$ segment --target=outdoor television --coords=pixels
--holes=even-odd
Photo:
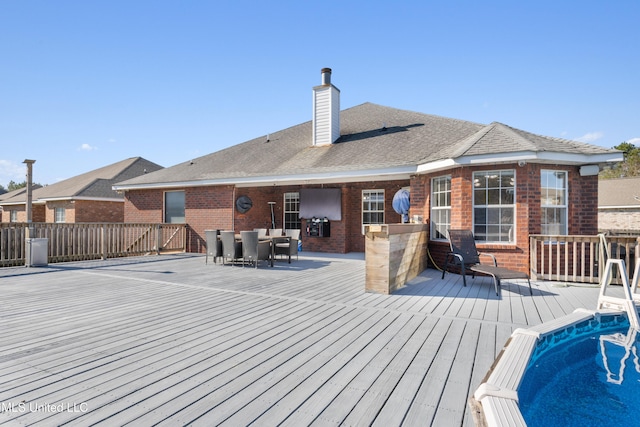
[[[326,218],[329,220],[341,220],[341,188],[322,188],[320,189],[301,189],[299,193],[300,197],[300,206],[299,217],[307,219],[312,218]]]

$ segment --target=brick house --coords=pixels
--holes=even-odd
[[[401,222],[401,216],[392,207],[393,196],[401,189],[410,189],[410,220],[430,224],[430,250],[435,260],[442,260],[447,249],[446,228],[468,228],[474,230],[480,248],[497,253],[499,262],[506,267],[528,270],[530,233],[595,234],[597,230],[598,171],[602,165],[623,160],[620,152],[578,142],[536,135],[495,122],[487,125],[413,112],[367,103],[339,111],[339,91],[331,82],[331,69],[323,69],[321,85],[314,87],[312,120],[217,152],[115,185],[115,189],[125,192],[125,222],[186,222],[190,230],[188,249],[194,252],[203,251],[205,229],[227,229],[242,230],[272,226],[271,206],[276,228],[302,228],[303,250],[344,253],[364,251],[363,224]],[[326,216],[329,209],[330,237],[311,236],[305,232],[314,219]],[[318,205],[330,192],[333,198],[323,206]],[[240,200],[250,202],[250,208],[236,206]]]
[[[601,232],[608,232],[612,234],[624,235],[631,234],[636,235],[640,234],[640,177],[631,177],[627,178],[600,180],[598,191],[599,202],[598,211],[598,227]]]
[[[35,188],[32,192],[32,222],[43,222],[83,223],[92,222],[124,222],[124,196],[112,189],[114,183],[159,170],[161,166],[140,157],[134,157],[46,186]],[[26,189],[20,189],[7,194],[0,198],[1,222],[26,222]]]
[[[14,198],[18,196],[23,195],[23,197],[27,197],[24,195],[26,192],[26,187],[22,187],[17,189],[0,194],[0,212],[2,212],[2,208],[1,203],[2,201]],[[34,190],[42,187],[41,185],[37,184],[32,184],[32,190]]]

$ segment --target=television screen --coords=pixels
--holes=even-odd
[[[341,220],[341,189],[337,188],[324,188],[320,189],[300,189],[300,218],[308,219],[313,218],[326,218],[330,220]]]

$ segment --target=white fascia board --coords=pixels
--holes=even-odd
[[[610,162],[618,162],[623,161],[623,153],[581,154],[568,153],[523,151],[523,152],[504,153],[469,156],[463,156],[453,159],[447,159],[418,165],[417,173],[430,173],[458,166],[465,166],[495,164],[506,163],[516,163],[521,161],[534,163],[563,164],[575,165],[596,164]]]
[[[624,160],[623,152],[615,153],[587,154],[559,153],[555,152],[538,152],[536,155],[536,159],[547,163],[554,163],[580,165],[620,162]]]
[[[26,203],[26,201],[21,201],[23,202],[0,202],[0,205],[5,206],[14,206],[25,205]]]
[[[42,205],[47,203],[45,202],[62,201],[73,201],[77,200],[94,201],[120,202],[124,203],[124,198],[110,198],[88,197],[70,197],[62,197],[40,198],[32,200],[32,204],[37,205]],[[4,203],[0,202],[0,205],[10,206],[17,205],[25,205],[27,201],[16,201],[14,202],[8,202]]]
[[[38,202],[64,201],[66,200],[69,201],[81,200],[84,201],[95,201],[118,202],[124,202],[124,199],[120,198],[93,197],[75,197],[77,196],[70,197],[57,197],[45,198],[47,197],[37,199]]]
[[[580,165],[623,161],[623,153],[583,154],[550,152],[542,151],[540,152],[524,152],[508,153],[493,155],[464,156],[456,159],[459,163],[469,165],[502,163],[514,163],[519,161],[523,161],[537,163]]]
[[[211,186],[232,185],[238,187],[253,187],[272,186],[341,183],[380,180],[401,180],[408,179],[417,172],[416,166],[410,165],[393,168],[350,171],[332,171],[320,173],[284,175],[226,178],[207,180],[199,180],[164,183],[136,184],[126,185],[112,185],[113,190],[118,191],[177,188]]]
[[[421,174],[435,172],[443,170],[450,169],[457,166],[461,166],[456,159],[444,159],[446,160],[441,160],[418,165],[416,173]]]
[[[17,206],[26,205],[26,201],[16,201],[12,202],[0,202],[0,206]],[[33,200],[32,203],[34,205],[39,205],[44,204],[46,203],[42,201],[38,199],[39,200]]]

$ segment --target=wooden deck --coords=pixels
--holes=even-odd
[[[449,274],[441,281],[439,271],[429,269],[396,294],[388,296],[364,292],[364,260],[362,255],[331,256],[305,253],[298,261],[276,263],[276,267],[247,268],[206,264],[204,256],[185,254],[54,264],[41,268],[0,268],[1,318],[0,363],[0,425],[185,425],[288,425],[473,426],[466,400],[481,381],[512,331],[559,317],[579,307],[595,308],[598,290],[592,286],[562,286],[554,282],[533,282],[533,297],[524,282],[503,283],[501,297],[496,296],[490,278],[469,279],[465,288],[459,275]]]

